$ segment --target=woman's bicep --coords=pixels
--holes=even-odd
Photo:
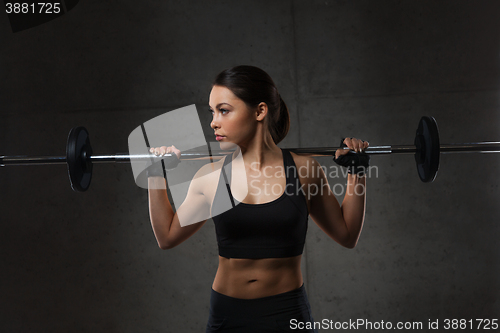
[[[190,185],[185,199],[184,201],[177,210],[173,218],[172,225],[168,237],[169,248],[176,246],[186,240],[202,227],[203,225],[210,216],[210,206],[205,196],[201,190],[200,184],[195,180],[193,180]]]

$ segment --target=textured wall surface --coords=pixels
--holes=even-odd
[[[371,145],[412,144],[420,116],[433,115],[438,121],[442,143],[500,140],[500,2],[493,1],[292,1],[82,1],[63,17],[16,34],[11,31],[7,16],[0,13],[0,155],[64,155],[67,133],[75,125],[87,126],[95,153],[127,152],[127,135],[141,123],[167,111],[195,103],[199,108],[206,136],[211,140],[210,115],[206,110],[211,80],[221,70],[241,63],[262,67],[272,76],[289,107],[292,120],[291,131],[280,147],[336,146],[341,136],[354,136],[370,141]],[[92,185],[86,193],[75,193],[70,188],[65,166],[5,167],[0,169],[1,206],[0,241],[0,331],[8,332],[205,332],[210,289],[218,264],[215,235],[212,220],[181,245],[165,252],[158,248],[149,222],[146,190],[136,187],[128,164],[95,164]],[[412,155],[396,155],[371,158],[379,173],[368,181],[366,222],[358,246],[351,250],[341,247],[322,232],[310,218],[302,269],[314,319],[338,322],[361,319],[377,322],[422,322],[426,332],[429,320],[500,318],[499,177],[499,154],[442,154],[437,180],[430,184],[420,183]],[[340,190],[346,179],[333,177],[330,184]],[[329,157],[316,158],[326,168],[334,165]]]

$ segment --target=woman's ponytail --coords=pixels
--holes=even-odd
[[[273,120],[269,122],[269,130],[272,136],[274,142],[277,144],[285,138],[289,130],[290,126],[290,118],[289,111],[285,103],[278,93],[279,99],[279,106],[275,112],[274,117],[269,117]]]

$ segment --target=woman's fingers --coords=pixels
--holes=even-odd
[[[154,147],[150,148],[150,152],[157,156],[163,156],[166,152],[167,148],[166,146],[162,146],[160,147]]]
[[[349,148],[350,149],[355,151],[356,152],[361,152],[365,150],[369,145],[369,143],[365,141],[359,139],[353,138],[346,138],[344,141]]]
[[[349,149],[350,150],[343,149],[338,149],[335,155],[337,159],[340,155],[344,155],[346,154],[351,150],[360,153],[358,152],[363,152],[367,147],[368,149],[369,143],[366,141],[354,138],[346,138],[345,137],[344,142]]]
[[[153,148],[155,147],[150,148],[150,152],[157,156],[164,156],[165,154],[174,153],[176,154],[179,159],[181,155],[181,154],[180,150],[176,148],[172,145],[173,146],[164,146]]]

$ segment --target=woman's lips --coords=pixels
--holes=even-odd
[[[216,138],[217,141],[219,141],[223,139],[224,138],[226,137],[217,135]]]

